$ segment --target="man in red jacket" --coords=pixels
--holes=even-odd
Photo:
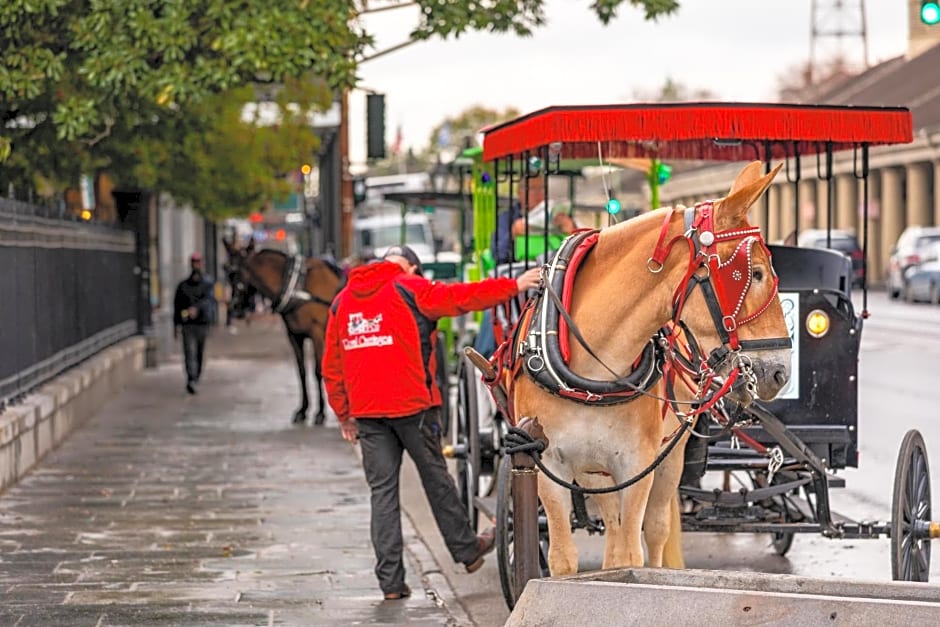
[[[375,571],[386,600],[399,599],[412,593],[405,582],[399,494],[399,481],[402,452],[406,450],[416,465],[437,524],[453,559],[472,573],[481,567],[484,555],[495,546],[493,529],[476,536],[440,450],[440,391],[434,380],[435,364],[436,319],[491,308],[539,284],[539,269],[533,268],[516,279],[496,278],[473,283],[438,283],[422,278],[418,256],[407,245],[390,247],[382,261],[352,269],[346,287],[334,298],[326,332],[323,375],[329,402],[338,418],[344,440],[362,445],[363,466],[371,492],[371,537],[377,560]]]

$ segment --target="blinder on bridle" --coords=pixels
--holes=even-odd
[[[757,226],[716,232],[714,221],[714,201],[706,201],[684,210],[684,233],[666,241],[667,232],[674,212],[674,208],[668,208],[656,248],[647,263],[648,270],[655,273],[662,270],[667,256],[676,242],[684,240],[688,243],[690,252],[688,268],[673,297],[673,328],[679,328],[681,315],[688,297],[696,286],[700,287],[720,340],[721,344],[709,353],[706,363],[710,371],[716,371],[731,357],[733,369],[751,368],[741,352],[792,348],[789,336],[756,340],[740,340],[737,329],[761,316],[777,297],[779,280],[772,268],[773,289],[765,302],[752,313],[742,318],[741,313],[753,279],[753,263],[752,250],[755,245],[762,247],[769,260],[771,255]],[[724,261],[719,256],[717,250],[718,243],[739,242],[731,255]]]

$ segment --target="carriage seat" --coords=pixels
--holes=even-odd
[[[779,291],[810,291],[816,289],[826,290],[840,293],[849,299],[853,278],[852,260],[840,252],[825,249],[792,247],[794,246],[770,245],[773,265],[779,278]]]

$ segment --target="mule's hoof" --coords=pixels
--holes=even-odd
[[[305,423],[306,419],[306,415],[301,413],[297,413],[293,416],[292,420],[292,424],[301,424]]]
[[[317,414],[315,417],[314,421],[314,425],[323,425],[325,421],[325,415],[323,414]]]

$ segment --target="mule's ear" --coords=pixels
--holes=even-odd
[[[759,173],[760,162],[753,162],[744,168],[735,181],[729,194],[720,201],[716,215],[717,229],[721,231],[734,228],[741,224],[746,222],[748,210],[759,197],[766,191],[781,168],[783,164],[779,164],[770,172],[763,176],[754,176]],[[755,177],[745,183],[742,179],[746,177]]]
[[[247,245],[245,249],[248,254],[249,252],[249,254],[253,252],[255,248],[255,241],[254,236],[251,236]]]
[[[728,195],[729,196],[740,190],[745,186],[750,184],[760,178],[761,174],[761,161],[752,161],[740,171],[732,185]]]

